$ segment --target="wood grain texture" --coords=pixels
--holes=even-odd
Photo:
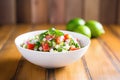
[[[86,20],[91,20],[91,19],[99,21],[104,24],[120,24],[120,0],[103,0],[105,1],[99,0],[0,0],[0,24],[14,24],[18,23],[43,24],[62,24],[66,23],[71,19],[78,17],[82,18]]]
[[[16,11],[17,15],[17,23],[31,23],[31,2],[30,1],[32,0],[16,0],[16,9],[17,13]]]
[[[16,5],[15,0],[0,0],[0,24],[15,24],[16,22]]]
[[[15,78],[17,80],[45,80],[45,71],[46,69],[40,67],[32,64],[32,63],[29,62],[24,59],[21,66],[20,65],[20,69]]]
[[[100,5],[100,1],[102,0],[84,0],[84,19],[87,20],[98,20],[99,22],[99,15]]]
[[[47,69],[46,72],[46,80],[56,80],[55,75],[55,69]]]
[[[114,35],[114,32],[111,33],[111,32],[112,31],[107,28],[105,28],[106,32],[105,36],[101,36],[102,39],[105,43],[106,41],[106,43],[112,51],[114,54],[112,55],[117,56],[119,63],[120,61],[120,54],[118,54],[120,51],[119,47],[120,49],[120,45],[118,45],[120,41],[120,39]],[[112,35],[112,33],[113,33],[113,34]]]
[[[104,42],[104,39],[103,41],[100,37],[98,40],[99,42],[103,47],[104,51],[105,51],[107,56],[111,62],[114,66],[118,73],[119,72],[120,74],[120,69],[119,68],[120,66],[119,59],[116,55],[115,53],[114,55],[114,51],[108,46],[106,42]]]
[[[31,20],[32,18],[32,23],[35,24],[48,23],[48,0],[31,0],[31,18],[32,16]]]
[[[108,80],[111,79],[109,80],[119,79],[120,77],[119,73],[116,68],[114,64],[112,63],[111,62],[108,56],[106,55],[107,53],[101,45],[96,39],[93,39],[91,43],[91,46],[87,52],[87,55],[86,53],[85,57],[87,64],[89,70],[93,80]],[[108,75],[109,73],[109,77]]]
[[[4,25],[6,26],[1,26],[0,29],[1,30],[0,33],[0,50],[2,50],[2,49],[6,44],[13,32],[15,28],[15,26],[10,26]],[[7,31],[7,35],[6,33]]]
[[[6,46],[5,44],[3,49],[2,47],[2,50],[0,52],[0,79],[3,80],[8,80],[12,79],[12,76],[13,78],[15,71],[16,73],[16,70],[19,60],[21,57],[21,56],[15,46],[14,41],[15,37],[18,36],[18,35],[23,33],[29,30],[29,27],[27,26],[17,26],[16,28],[12,34],[13,35],[10,35],[9,41],[8,39]],[[14,32],[16,31],[17,29],[17,32]],[[8,29],[10,28],[5,28]]]
[[[56,80],[89,80],[87,76],[87,72],[86,74],[85,69],[81,59],[76,62],[66,67],[62,68],[55,69],[55,72]]]
[[[35,31],[36,30],[46,30],[52,27],[55,27],[56,29],[65,30],[67,28],[62,25],[37,25],[33,27]]]
[[[120,0],[117,1],[117,8],[118,6],[117,10],[119,10],[117,12],[118,17],[117,21],[118,19],[118,24],[120,24]]]
[[[50,28],[51,25],[17,25],[13,26],[1,26],[0,29],[2,30],[0,33],[0,38],[1,40],[3,35],[4,36],[6,37],[1,41],[6,43],[4,44],[0,43],[1,46],[2,44],[2,48],[0,51],[0,80],[119,80],[120,78],[120,44],[119,46],[120,38],[120,26],[112,25],[108,26],[104,26],[105,31],[106,33],[98,38],[91,39],[91,44],[88,50],[84,56],[75,62],[74,63],[62,68],[52,69],[46,69],[36,65],[32,64],[22,57],[15,46],[14,41],[15,37],[22,33],[34,30],[41,30]],[[57,30],[58,29],[65,30],[65,26],[63,25],[56,25]],[[8,33],[3,32],[5,31],[9,31]]]
[[[57,23],[62,24],[65,22],[65,0],[49,0],[49,8],[48,6],[49,12],[49,23],[52,24],[59,24]]]
[[[110,27],[110,29],[114,34],[117,38],[120,38],[120,31],[119,26],[114,27],[112,24]]]
[[[66,17],[66,22],[67,22],[72,19],[78,17],[79,17],[83,18],[84,12],[84,0],[67,0],[66,3],[66,7],[65,5],[66,9],[66,15],[65,13]]]
[[[103,0],[105,1],[100,0],[100,16],[99,14],[100,18],[100,21],[105,24],[116,24],[117,23],[116,20],[117,16],[116,18],[117,14],[116,12],[117,10],[116,6],[117,4],[117,0]],[[111,7],[111,5],[112,5],[112,6]]]
[[[92,80],[92,77],[88,68],[88,66],[84,55],[81,59],[82,59],[82,62],[84,66],[86,73],[88,79],[91,80]]]

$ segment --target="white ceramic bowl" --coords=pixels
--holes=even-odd
[[[61,30],[62,32],[72,35],[74,37],[79,39],[81,44],[84,47],[78,50],[65,52],[57,52],[55,53],[51,52],[53,53],[49,52],[43,52],[35,51],[27,49],[21,47],[20,44],[23,43],[23,42],[37,34],[39,34],[45,31],[46,30],[40,30],[38,31],[34,31],[26,33],[23,34],[19,36],[15,39],[15,43],[18,49],[24,58],[31,62],[31,63],[47,68],[56,68],[65,66],[70,64],[76,61],[82,57],[84,55],[88,48],[90,44],[90,39],[85,36],[81,34],[68,31],[65,31]]]

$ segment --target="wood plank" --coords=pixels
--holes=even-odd
[[[120,69],[118,66],[116,69],[116,65],[112,64],[114,63],[112,60],[112,58],[111,60],[107,54],[111,51],[109,51],[105,49],[104,50],[104,46],[103,48],[102,45],[97,41],[99,40],[93,39],[91,40],[91,44],[88,50],[86,55],[85,56],[86,62],[91,75],[93,80],[116,80],[120,78],[120,72],[119,74],[118,69]]]
[[[66,26],[64,25],[56,25],[55,28],[61,30],[66,30]]]
[[[120,28],[119,26],[111,26],[106,27],[104,26],[106,33],[98,38],[93,39],[91,40],[91,44],[89,48],[84,57],[83,57],[74,63],[70,65],[63,68],[53,69],[46,69],[35,65],[22,58],[21,57],[20,53],[19,53],[14,44],[14,41],[15,37],[22,33],[34,30],[41,30],[50,28],[51,25],[28,25],[21,25],[19,26],[13,26],[12,28],[7,26],[3,27],[0,27],[0,30],[3,30],[0,32],[0,36],[7,34],[3,31],[7,31],[10,30],[8,33],[10,33],[11,32],[11,36],[12,37],[8,38],[7,37],[8,34],[6,36],[7,42],[0,52],[0,79],[3,80],[45,80],[67,80],[65,79],[74,80],[79,80],[77,79],[86,80],[119,80],[120,78],[120,52],[119,48],[120,48],[119,44],[120,40],[118,36],[111,30],[114,30],[119,36]],[[63,25],[56,25],[57,30],[58,29],[65,30],[65,26]],[[11,31],[12,30],[13,30],[12,33]],[[7,28],[9,29],[4,29]]]
[[[54,75],[55,69],[47,69],[46,78],[46,80],[56,80],[55,77],[55,73]]]
[[[30,1],[32,0],[16,0],[16,5],[17,3],[16,7],[17,15],[17,23],[31,23],[31,2]]]
[[[46,79],[45,74],[46,76],[46,69],[35,65],[31,63],[24,59],[24,61],[22,65],[20,70],[19,71],[19,72],[16,76],[15,80],[45,80]]]
[[[88,68],[86,60],[84,56],[81,58],[86,72],[87,76],[89,80],[92,80],[92,77]]]
[[[76,62],[68,66],[61,68],[55,69],[55,72],[56,80],[88,80],[88,78],[86,74],[84,66],[81,60],[81,59]]]
[[[33,64],[29,62],[23,58],[19,60],[23,61],[22,62],[22,64],[19,71],[18,69],[18,72],[16,72],[14,79],[21,80],[46,80],[46,76],[47,70],[46,69],[39,66]],[[32,27],[31,30],[31,31],[36,30],[36,26],[34,25],[30,26]],[[38,28],[42,29],[43,27],[43,25]],[[44,29],[46,27],[48,27],[44,25]],[[19,67],[19,66],[18,65],[18,67]]]
[[[112,33],[118,37],[119,39],[120,37],[120,26],[114,25],[110,25],[110,28],[109,28],[112,32]]]
[[[117,10],[118,9],[117,13],[118,17],[117,15],[118,19],[117,24],[120,24],[120,0],[117,0],[117,8],[118,6]]]
[[[10,39],[8,40],[6,45],[5,46],[0,52],[0,79],[3,80],[9,80],[13,78],[14,74],[16,71],[19,60],[21,57],[20,53],[18,51],[15,46],[14,41],[15,37],[25,32],[30,30],[30,26],[26,26],[25,24],[25,26],[21,25],[22,26],[16,26],[16,28],[12,34]]]
[[[67,28],[63,25],[36,25],[32,28],[35,30],[46,30],[52,27],[57,28],[55,29],[65,30]]]
[[[120,45],[118,45],[120,41],[120,39],[113,34],[109,29],[110,28],[104,27],[106,32],[104,36],[103,34],[100,38],[102,38],[102,39],[106,44],[108,47],[108,48],[112,50],[114,56],[116,56],[116,57],[120,63]]]
[[[99,22],[99,13],[100,3],[99,5],[100,1],[101,0],[85,0],[84,3],[84,16],[85,20],[98,20]]]
[[[114,53],[112,49],[108,46],[106,42],[105,42],[100,38],[98,38],[98,40],[101,45],[102,47],[103,45],[104,50],[106,53],[106,54],[110,60],[111,62],[119,73],[120,73],[120,68],[119,70],[120,64],[119,58],[114,54]]]
[[[48,2],[49,6],[49,23],[52,24],[61,24],[65,23],[65,0],[49,0],[49,4]]]
[[[3,48],[10,37],[10,36],[13,32],[15,28],[15,26],[11,26],[5,25],[7,26],[0,26],[0,50]]]
[[[67,0],[66,3],[66,20],[65,21],[67,22],[72,19],[78,17],[83,18],[84,12],[84,0]]]
[[[32,23],[36,24],[47,23],[48,21],[48,2],[47,1],[49,0],[31,0],[31,6],[32,12],[31,10]]]
[[[16,9],[15,6],[16,8],[15,0],[0,0],[0,24],[15,24],[16,22]]]
[[[100,16],[99,14],[100,18],[100,21],[104,24],[115,24],[118,22],[116,21],[117,19],[116,20],[117,16],[116,10],[117,0],[103,0],[105,1],[100,0]]]
[[[42,24],[44,25],[34,25],[33,30],[46,30],[50,28],[52,26],[50,25]]]

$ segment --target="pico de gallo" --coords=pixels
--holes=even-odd
[[[40,34],[33,36],[35,37],[26,41],[21,44],[21,47],[28,49],[37,51],[50,52],[60,52],[71,51],[80,49],[81,47],[79,44],[77,39],[73,38],[70,34],[65,34],[59,30],[58,30],[54,28],[50,28],[50,29]]]

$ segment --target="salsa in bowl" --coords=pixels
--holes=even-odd
[[[22,43],[21,46],[21,47],[32,50],[36,51],[45,52],[63,52],[77,50],[81,48],[81,47],[77,38],[74,38],[72,35],[68,34],[64,34],[62,31],[58,30],[54,29],[56,28],[49,28],[51,29],[47,30],[44,32],[36,35],[32,38],[30,38]]]
[[[90,39],[83,35],[78,33],[68,31],[60,30],[56,31],[60,33],[59,36],[55,33],[54,35],[47,34],[49,33],[46,32],[50,30],[37,30],[39,31],[34,31],[25,33],[20,35],[15,39],[15,43],[18,49],[24,58],[31,62],[31,63],[47,68],[56,68],[66,66],[74,62],[79,59],[84,55],[88,48],[90,44]],[[56,30],[52,28],[51,28],[51,30]],[[41,37],[41,33],[42,35],[44,37]],[[58,41],[57,39],[58,37]]]

